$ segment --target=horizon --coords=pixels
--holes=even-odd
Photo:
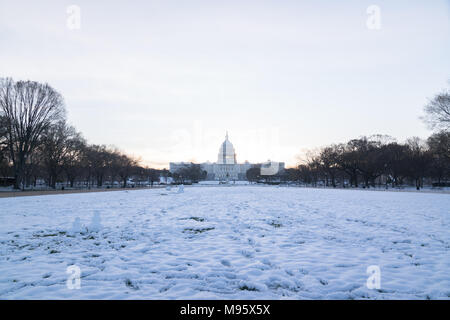
[[[168,168],[169,162],[214,162],[227,129],[237,154],[238,162],[260,163],[269,160],[285,162],[287,167],[295,166],[308,150],[364,136],[386,134],[400,141],[415,136],[424,139],[432,133],[419,118],[427,101],[448,86],[450,63],[449,1],[426,3],[418,1],[400,2],[377,1],[376,5],[380,10],[380,24],[372,29],[368,24],[373,15],[368,1],[337,3],[328,0],[317,3],[286,1],[281,5],[273,1],[238,3],[234,1],[219,4],[196,0],[188,5],[174,2],[141,2],[135,4],[77,1],[79,11],[79,26],[70,1],[44,1],[37,3],[0,1],[0,32],[6,45],[0,53],[1,76],[48,83],[64,96],[69,121],[90,143],[113,145],[129,154],[142,159],[142,163],[157,168]]]

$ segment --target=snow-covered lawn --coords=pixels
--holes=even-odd
[[[450,194],[384,192],[251,186],[206,186],[185,188],[183,193],[161,189],[43,196],[0,199],[0,299],[34,298],[39,299],[127,299],[339,299],[450,299]],[[99,231],[75,233],[71,226],[78,216],[82,225],[89,227],[95,212],[99,212],[102,226]],[[381,273],[381,289],[366,288],[366,268],[372,265],[380,266]],[[76,264],[81,270],[81,289],[68,290],[66,268]]]

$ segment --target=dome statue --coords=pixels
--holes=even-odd
[[[222,144],[219,151],[217,164],[236,164],[236,156],[234,148],[232,144],[228,139],[228,131],[226,134],[225,140]]]

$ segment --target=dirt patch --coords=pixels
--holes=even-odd
[[[117,188],[105,189],[107,188],[99,189],[84,189],[62,190],[44,190],[22,191],[8,191],[0,192],[0,198],[16,197],[31,196],[50,195],[65,194],[80,193],[101,192],[124,191],[135,190],[150,189],[163,188],[159,186],[155,186],[152,188]]]

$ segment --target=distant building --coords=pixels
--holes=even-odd
[[[235,150],[232,143],[229,141],[227,132],[224,142],[221,144],[218,155],[217,162],[213,163],[208,162],[202,163],[200,165],[202,169],[207,172],[206,180],[230,181],[237,180],[246,180],[246,174],[247,170],[255,166],[261,166],[261,174],[274,175],[284,170],[284,162],[273,162],[269,161],[265,163],[253,164],[247,161],[244,163],[237,163]],[[170,172],[173,173],[184,167],[191,165],[193,163],[187,162],[170,162]]]

